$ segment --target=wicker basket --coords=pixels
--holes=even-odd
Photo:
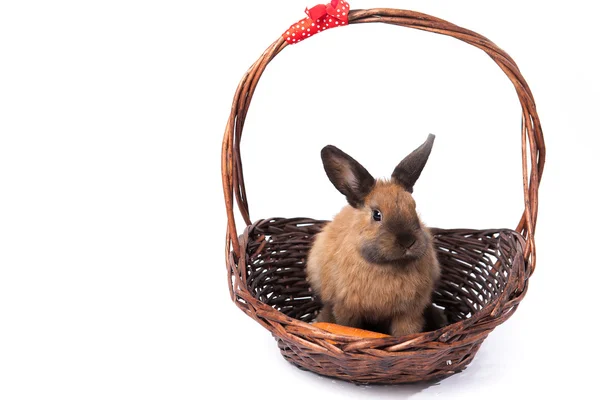
[[[485,37],[435,17],[411,11],[388,9],[352,10],[348,16],[348,24],[377,22],[409,27],[454,37],[479,48],[488,54],[508,76],[516,89],[522,108],[522,157],[525,209],[516,230],[433,230],[435,244],[443,270],[441,282],[434,294],[435,303],[445,308],[451,324],[439,330],[402,337],[367,339],[332,334],[309,324],[320,308],[305,279],[305,261],[312,239],[325,222],[305,218],[287,219],[267,219],[251,222],[245,190],[239,145],[245,120],[256,85],[269,62],[288,45],[282,37],[274,42],[245,74],[237,89],[224,137],[222,151],[222,175],[228,221],[226,237],[226,262],[231,298],[239,308],[271,332],[276,339],[283,356],[298,367],[324,375],[358,383],[397,383],[439,379],[463,370],[472,360],[483,341],[492,330],[511,316],[525,295],[529,278],[535,267],[534,233],[538,208],[538,188],[544,165],[545,149],[542,131],[532,93],[511,57]],[[247,227],[239,238],[234,218],[234,198]]]

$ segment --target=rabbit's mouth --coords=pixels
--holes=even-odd
[[[368,243],[360,247],[360,253],[363,258],[370,263],[381,265],[389,265],[404,266],[423,257],[426,252],[426,246],[418,241],[408,248],[397,245],[392,248],[383,248],[375,243]]]
[[[383,264],[399,266],[404,266],[425,256],[429,245],[429,237],[425,234],[421,232],[416,232],[411,235],[410,240],[400,237],[401,241],[396,235],[382,235],[371,240],[362,243],[360,250],[361,256],[367,261],[374,264]]]

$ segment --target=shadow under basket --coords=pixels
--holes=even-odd
[[[304,218],[285,219],[281,218],[267,219],[251,222],[243,175],[240,148],[243,126],[256,85],[269,62],[288,45],[282,37],[274,42],[244,76],[238,87],[223,140],[222,157],[222,175],[228,221],[226,239],[226,262],[231,298],[239,308],[273,334],[285,359],[299,367],[323,375],[363,384],[375,383],[389,384],[440,379],[461,371],[470,363],[484,340],[494,328],[508,319],[516,310],[527,291],[528,280],[535,267],[535,247],[534,236],[538,204],[538,190],[545,158],[545,148],[541,126],[530,89],[510,56],[485,37],[429,15],[403,10],[385,9],[351,10],[348,24],[379,22],[403,26],[455,37],[486,52],[508,76],[515,88],[523,109],[521,134],[524,196],[525,209],[515,230],[432,229],[435,246],[442,269],[442,275],[433,297],[435,305],[444,308],[450,324],[438,330],[405,336],[370,339],[330,333],[311,324],[321,306],[306,281],[305,262],[314,237],[327,222]],[[238,236],[234,211],[236,205],[246,225],[243,234]]]

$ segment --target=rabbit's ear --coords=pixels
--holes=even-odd
[[[409,193],[413,193],[413,187],[420,175],[427,161],[433,146],[435,135],[429,134],[427,140],[399,163],[392,174],[392,179],[397,183],[403,186]]]
[[[356,208],[362,205],[366,196],[367,196],[375,184],[375,180],[367,170],[359,163],[351,157],[336,147],[329,144],[321,150],[321,156],[326,173],[328,177],[333,184],[341,193],[345,195],[349,204]]]

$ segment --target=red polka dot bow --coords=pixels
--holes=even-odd
[[[282,35],[288,44],[295,44],[315,34],[328,29],[348,24],[349,3],[343,0],[333,0],[328,4],[321,4],[305,10],[308,17],[301,20],[294,24]]]

